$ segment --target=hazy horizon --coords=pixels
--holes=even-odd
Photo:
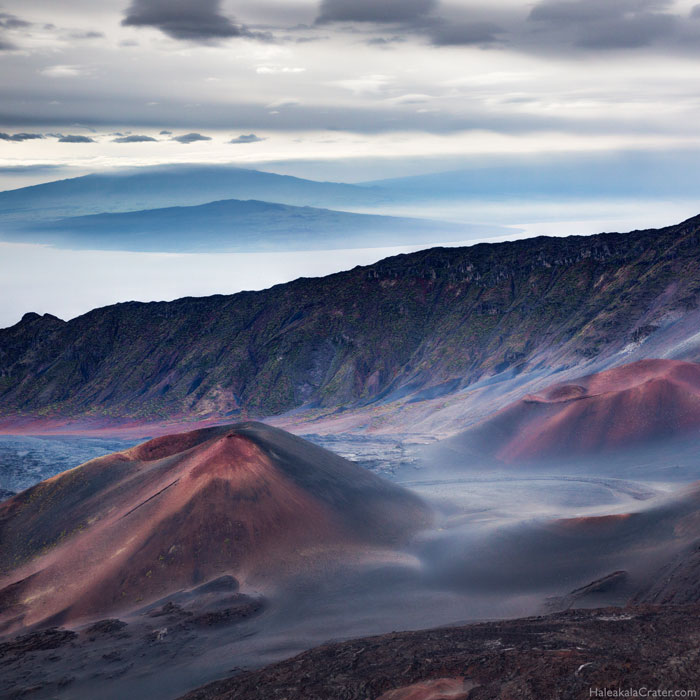
[[[433,244],[337,250],[259,253],[148,253],[59,249],[48,245],[0,242],[0,328],[15,325],[26,312],[49,313],[64,320],[69,320],[96,308],[127,301],[168,301],[187,296],[204,296],[261,290],[302,277],[318,277],[350,269],[358,265],[368,265],[388,257],[432,247],[470,245],[482,242],[492,243],[536,236],[592,235],[606,231],[622,231],[672,225],[699,213],[690,202],[681,209],[674,205],[651,203],[644,207],[629,204],[609,213],[609,218],[571,221],[552,220],[520,224],[512,235]]]
[[[227,164],[322,181],[352,183],[457,171],[468,172],[462,194],[449,198],[443,193],[445,179],[426,188],[424,201],[405,200],[372,212],[517,228],[514,236],[587,234],[671,225],[700,212],[700,105],[696,98],[700,15],[694,0],[630,0],[620,4],[582,0],[499,1],[485,5],[463,0],[385,0],[380,4],[347,0],[279,0],[275,2],[216,0],[177,3],[116,0],[101,3],[6,0],[0,13],[0,190],[118,169],[177,164]],[[59,250],[43,247],[16,248],[0,242],[3,301],[0,305],[0,327],[32,310],[70,317],[99,305],[133,298],[144,300],[254,288],[376,261],[400,249],[379,245],[346,254],[328,252],[254,259],[259,271],[250,275],[250,258],[194,256],[174,262],[163,258],[80,253],[70,264]]]

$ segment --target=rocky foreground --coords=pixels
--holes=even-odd
[[[695,697],[700,691],[700,604],[689,606],[650,606],[569,611],[548,616],[425,631],[396,633],[347,642],[325,645],[278,664],[216,682],[188,694],[183,700],[440,700],[544,700],[606,697],[595,692],[648,689],[646,697],[664,697],[651,691],[690,691],[690,694],[666,697]]]

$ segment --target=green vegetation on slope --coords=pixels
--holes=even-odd
[[[449,382],[451,389],[508,369],[516,372],[543,363],[552,369],[617,350],[653,332],[660,323],[698,307],[700,296],[700,217],[662,230],[568,238],[542,238],[461,248],[437,248],[386,259],[376,264],[318,279],[302,279],[263,291],[154,303],[126,303],[95,310],[66,323],[49,316],[28,315],[21,323],[0,332],[0,410],[3,416],[19,413],[155,418],[181,414],[278,413],[303,405],[346,407],[415,392]]]

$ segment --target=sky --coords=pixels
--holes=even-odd
[[[575,170],[590,156],[641,155],[651,175],[657,161],[681,174],[700,151],[700,5],[690,0],[491,0],[487,2],[424,0],[19,0],[0,0],[0,190],[124,166],[203,162],[232,163],[312,178],[354,182],[471,167],[476,163],[538,162],[555,156]],[[516,206],[473,205],[459,216],[541,232],[560,224],[559,232],[595,233],[595,227],[635,227],[646,222],[673,222],[700,210],[692,194],[653,196],[647,191],[601,207],[593,198],[572,208],[564,199]],[[620,178],[639,177],[638,161],[632,158]],[[166,293],[153,288],[154,299]]]
[[[293,160],[349,162],[346,180],[397,174],[397,160],[429,158],[433,170],[456,157],[634,149],[700,148],[700,105],[697,82],[700,53],[700,4],[668,0],[491,0],[487,3],[408,0],[45,0],[2,0],[0,7],[0,169],[17,183],[25,175],[48,179],[51,167],[86,170],[163,162],[210,161],[258,164]],[[356,163],[373,158],[372,166],[364,172]]]

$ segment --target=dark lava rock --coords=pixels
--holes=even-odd
[[[58,648],[68,643],[78,637],[75,632],[68,630],[53,628],[40,631],[19,636],[8,642],[0,644],[0,658],[10,654],[24,654],[35,651],[50,650]]]
[[[700,601],[700,542],[696,542],[693,546],[662,568],[654,579],[650,587],[637,593],[631,601],[634,603],[669,604],[690,604]]]
[[[222,610],[207,612],[198,616],[193,618],[192,622],[196,625],[201,626],[210,626],[236,623],[259,614],[265,607],[262,601],[254,600],[235,607],[226,608]]]
[[[192,625],[204,627],[237,623],[259,614],[265,609],[266,605],[264,599],[256,599],[240,593],[228,593],[237,588],[237,584],[233,586],[223,578],[227,578],[234,582],[233,577],[222,577],[222,579],[195,590],[196,593],[204,593],[212,597],[208,600],[200,600],[194,597],[189,601],[186,596],[182,596],[187,609],[171,600],[159,607],[150,610],[145,614],[151,618],[167,617],[168,624]],[[155,639],[158,631],[154,631],[148,637]]]
[[[128,624],[118,619],[105,619],[95,623],[84,631],[88,634],[114,634],[123,630]]]
[[[152,610],[147,613],[148,616],[154,618],[169,615],[185,616],[192,613],[186,613],[181,606],[169,601],[161,607]]]
[[[567,611],[555,615],[415,632],[396,633],[341,643],[327,644],[275,665],[211,684],[184,696],[188,700],[267,700],[274,698],[289,700],[376,700],[394,689],[404,689],[421,682],[429,687],[439,679],[462,681],[467,690],[458,697],[473,700],[569,700],[589,698],[595,689],[656,689],[700,691],[700,605],[686,606],[650,606]],[[409,696],[390,694],[382,700]]]

